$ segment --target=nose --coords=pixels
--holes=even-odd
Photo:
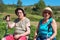
[[[48,13],[44,14],[47,15],[48,15]]]

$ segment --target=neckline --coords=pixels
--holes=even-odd
[[[23,21],[27,18],[25,16],[22,20],[18,18],[19,21]]]
[[[48,22],[43,23],[44,18],[43,20],[42,18],[42,24],[46,24],[50,21],[51,21],[52,18],[50,18],[46,21]]]
[[[47,22],[43,23],[44,18],[43,20],[42,18],[42,24],[46,24],[49,20],[48,18]]]

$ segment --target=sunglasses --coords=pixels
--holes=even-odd
[[[50,11],[46,10],[44,11],[42,12],[44,13],[52,13]]]

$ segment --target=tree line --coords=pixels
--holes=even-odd
[[[0,0],[0,13],[6,11],[4,10],[10,7],[13,8],[11,7],[18,8],[16,7],[21,7],[28,13],[30,13],[36,15],[41,15],[41,13],[44,8],[45,6],[46,8],[46,5],[44,1],[45,0],[39,0],[39,2],[34,4],[35,5],[26,6],[22,6],[22,4],[21,0],[18,0],[17,3],[18,4],[7,4],[9,5],[4,4],[3,0]],[[53,9],[55,14],[56,14],[56,9],[57,11],[60,10],[60,7],[48,6],[51,7]]]

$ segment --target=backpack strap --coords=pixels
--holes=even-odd
[[[53,20],[53,18],[50,18],[47,24],[48,28],[48,32],[49,32],[50,26]]]

